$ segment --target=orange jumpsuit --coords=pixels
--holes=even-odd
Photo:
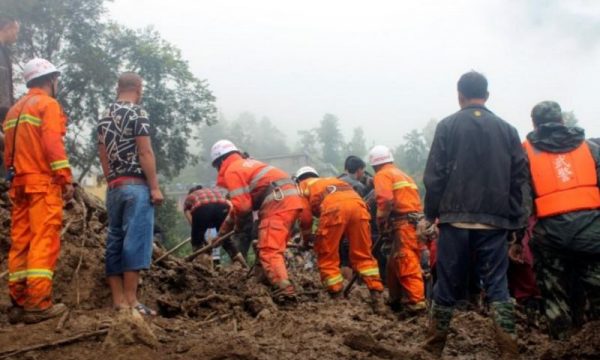
[[[374,176],[374,184],[377,203],[377,219],[378,225],[390,220],[393,227],[394,235],[393,251],[388,261],[387,274],[386,280],[392,301],[400,301],[403,291],[411,304],[424,301],[424,285],[420,263],[420,249],[417,239],[415,225],[407,219],[406,214],[423,212],[419,195],[418,188],[413,179],[391,164],[384,164]]]
[[[7,169],[11,164],[13,147],[15,143],[14,163],[15,175],[8,193],[12,203],[11,247],[9,253],[9,293],[13,303],[30,311],[48,309],[51,305],[52,281],[56,262],[59,254],[63,204],[62,195],[62,186],[72,182],[72,176],[63,141],[66,130],[66,118],[58,102],[40,89],[33,88],[9,110],[3,125],[5,136],[5,155],[4,162]]]
[[[383,291],[383,287],[380,276],[377,262],[373,256],[371,248],[372,244],[370,226],[370,215],[366,205],[360,196],[345,181],[335,178],[310,178],[300,182],[300,188],[303,195],[306,199],[301,221],[304,236],[311,233],[313,215],[319,217],[319,222],[314,246],[322,281],[330,293],[339,293],[343,287],[343,277],[340,270],[339,245],[341,240],[344,235],[348,238],[350,251],[349,256],[352,268],[359,273],[370,290]]]
[[[303,203],[296,186],[288,174],[279,169],[253,159],[244,159],[238,154],[232,154],[224,160],[220,167],[217,182],[218,186],[228,189],[232,207],[230,215],[220,228],[221,233],[229,232],[234,224],[240,228],[245,217],[254,210],[258,210],[259,224],[258,244],[259,258],[270,282],[282,289],[291,285],[288,279],[288,275],[285,263],[284,252],[291,234],[291,228],[300,215]],[[279,190],[270,191],[272,182]]]

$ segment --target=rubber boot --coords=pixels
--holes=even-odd
[[[32,311],[28,310],[24,312],[23,321],[27,324],[32,324],[37,323],[53,318],[60,316],[64,313],[67,309],[66,305],[61,303],[52,305],[50,308],[44,310],[38,311]]]
[[[370,298],[371,306],[375,314],[380,315],[382,315],[386,313],[386,306],[384,302],[383,296],[383,292],[381,291],[371,290],[370,293]]]
[[[438,357],[442,355],[445,345],[453,312],[453,308],[439,305],[432,301],[429,326],[427,332],[427,338],[423,346],[423,349]]]
[[[514,359],[519,358],[519,354],[516,331],[514,309],[514,305],[509,302],[491,302],[490,307],[494,322],[494,328],[497,344],[503,359]]]

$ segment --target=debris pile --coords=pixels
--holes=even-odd
[[[199,262],[189,263],[172,255],[153,265],[144,275],[140,291],[140,300],[159,311],[161,316],[154,318],[142,318],[135,312],[112,310],[109,290],[104,281],[104,246],[107,216],[102,201],[78,189],[73,200],[66,206],[61,254],[56,272],[54,298],[72,308],[69,316],[33,325],[8,326],[4,311],[9,305],[5,289],[0,300],[0,358],[19,359],[25,357],[35,359],[138,359],[347,359],[433,359],[431,355],[421,349],[427,322],[424,316],[401,320],[391,312],[386,316],[373,315],[367,302],[368,292],[363,286],[357,286],[350,299],[331,299],[321,290],[318,274],[294,266],[292,278],[301,294],[298,305],[282,307],[274,304],[266,287],[244,269],[235,267],[210,269]],[[600,357],[600,323],[592,323],[568,342],[552,342],[536,328],[526,328],[523,322],[519,327],[521,352],[524,359],[591,359]],[[499,356],[488,318],[475,312],[462,312],[454,318],[443,359],[493,359]],[[9,245],[9,202],[0,181],[0,269],[5,270]],[[164,250],[155,248],[154,260],[162,255]],[[0,288],[6,289],[6,277],[0,281]]]

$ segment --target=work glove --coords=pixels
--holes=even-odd
[[[524,256],[524,251],[523,246],[521,242],[523,238],[525,233],[525,229],[521,229],[514,231],[509,234],[509,241],[508,255],[510,260],[516,263],[521,264],[525,263]]]
[[[438,238],[439,234],[439,230],[436,224],[429,221],[425,218],[422,218],[417,224],[416,229],[416,233],[418,238],[421,243],[428,244]]]

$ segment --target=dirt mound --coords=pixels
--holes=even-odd
[[[4,310],[9,306],[5,289],[0,303],[0,358],[9,351],[42,344],[47,346],[11,357],[15,359],[168,359],[393,359],[432,359],[431,355],[421,349],[427,323],[425,316],[401,320],[391,313],[386,316],[374,315],[367,304],[368,292],[364,286],[358,286],[350,299],[332,300],[321,290],[318,274],[293,267],[292,277],[301,295],[297,306],[276,306],[269,295],[269,289],[239,267],[208,269],[199,263],[189,263],[171,256],[155,265],[143,275],[140,297],[143,302],[159,310],[161,316],[151,319],[113,311],[110,307],[110,293],[104,281],[104,241],[106,230],[106,212],[102,202],[78,189],[74,200],[65,206],[64,228],[61,254],[56,272],[54,298],[65,303],[73,310],[62,325],[58,319],[34,325],[8,326]],[[592,323],[568,342],[551,342],[537,329],[519,325],[519,345],[523,359],[591,359],[600,357],[600,324]],[[495,359],[499,356],[489,318],[474,312],[459,312],[453,321],[443,359]],[[6,269],[6,258],[9,245],[9,203],[0,180],[0,269]],[[52,344],[74,337],[78,339],[59,345]],[[154,259],[165,253],[160,249],[155,249]],[[6,277],[0,281],[0,288],[6,289]]]

